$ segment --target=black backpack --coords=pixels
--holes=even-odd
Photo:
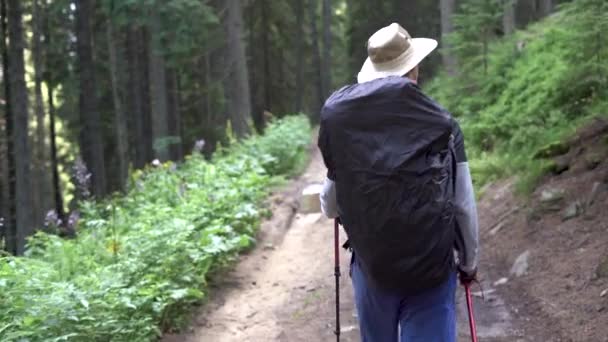
[[[454,121],[450,114],[421,92],[417,85],[402,77],[390,77],[342,88],[328,99],[322,111],[319,145],[329,172],[329,176],[336,182],[337,199],[340,217],[360,266],[372,285],[392,292],[410,294],[437,286],[445,280],[454,267],[455,211],[453,202],[455,181],[455,161],[453,127]]]

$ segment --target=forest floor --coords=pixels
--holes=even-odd
[[[474,292],[479,339],[487,342],[542,341],[577,341],[594,342],[608,341],[608,210],[608,170],[606,134],[607,130],[579,136],[568,153],[560,157],[567,162],[568,169],[556,176],[547,177],[528,200],[514,196],[513,181],[507,180],[488,185],[479,204],[482,255],[480,271],[485,298]],[[299,194],[306,185],[322,182],[325,172],[320,155],[316,151],[306,172],[271,198],[274,216],[262,225],[257,248],[241,257],[234,270],[212,284],[210,299],[193,318],[190,328],[180,334],[169,334],[162,339],[166,342],[297,341],[332,341],[335,317],[333,262],[333,223],[319,214],[297,214]],[[341,297],[342,341],[360,341],[348,269],[350,254],[341,250]],[[464,293],[457,293],[459,341],[469,340]]]

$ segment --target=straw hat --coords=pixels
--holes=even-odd
[[[368,57],[358,75],[358,82],[363,83],[376,79],[391,76],[403,76],[413,69],[438,46],[437,40],[425,38],[412,38],[406,30],[396,22],[390,25],[381,29],[369,38],[367,46],[369,59]]]

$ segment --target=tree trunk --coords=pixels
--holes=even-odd
[[[207,54],[204,59],[206,72],[205,76],[206,94],[205,99],[206,97],[206,108],[205,106],[207,122],[206,123],[206,127],[210,127],[212,125],[213,121],[211,89],[212,77],[211,62],[211,58],[210,54]]]
[[[127,104],[131,119],[129,129],[132,134],[130,134],[131,138],[130,144],[131,148],[131,158],[134,162],[135,168],[142,168],[145,163],[143,148],[143,120],[141,92],[139,88],[141,81],[139,53],[140,48],[139,43],[138,30],[133,23],[128,28],[126,46],[128,66],[127,93],[128,91]]]
[[[321,58],[319,46],[319,40],[317,26],[317,8],[318,0],[311,0],[308,6],[309,10],[309,17],[311,29],[311,35],[313,55],[313,63],[316,86],[317,90],[314,103],[314,107],[311,114],[311,118],[313,122],[318,122],[320,118],[320,113],[319,113],[324,101],[324,93],[322,77]]]
[[[63,222],[66,222],[65,217],[64,206],[59,177],[59,169],[57,153],[56,134],[56,126],[55,121],[56,114],[54,102],[54,95],[53,86],[50,82],[47,84],[48,100],[49,107],[50,127],[51,159],[52,174],[55,206],[55,210],[58,214],[58,218]]]
[[[6,163],[7,167],[6,180],[7,186],[5,219],[3,223],[5,234],[5,247],[8,253],[17,254],[17,229],[15,200],[16,198],[15,159],[13,134],[14,130],[14,121],[13,112],[11,104],[11,87],[8,78],[9,73],[8,38],[8,27],[7,0],[1,0],[0,5],[0,14],[2,22],[2,64],[5,101],[5,127],[6,137],[7,159]]]
[[[255,125],[256,130],[260,133],[264,131],[265,122],[264,117],[264,111],[266,107],[264,102],[266,101],[265,88],[262,75],[263,71],[260,71],[259,64],[262,60],[261,55],[261,51],[264,47],[257,43],[262,41],[261,36],[266,34],[266,27],[256,30],[256,25],[259,21],[264,26],[267,24],[259,20],[257,10],[265,6],[265,1],[251,1],[247,9],[245,21],[249,24],[247,35],[248,39],[247,46],[249,76],[251,105],[251,115]]]
[[[226,14],[222,20],[227,44],[225,48],[225,62],[228,66],[227,70],[228,74],[225,78],[224,88],[225,88],[227,116],[230,120],[233,131],[238,137],[242,137],[249,133],[249,123],[251,119],[251,113],[250,92],[246,59],[245,48],[243,38],[243,21],[241,4],[241,0],[225,0]]]
[[[554,7],[553,0],[538,0],[538,6],[537,4],[539,19],[548,16],[552,13]]]
[[[106,25],[106,31],[110,61],[111,84],[114,109],[114,118],[117,153],[117,157],[118,181],[120,191],[125,189],[128,176],[129,150],[127,131],[127,119],[119,92],[118,68],[118,61],[115,41],[114,40],[114,31],[112,18],[110,17]]]
[[[169,118],[168,123],[169,133],[171,137],[176,138],[172,143],[170,147],[170,151],[171,159],[175,161],[180,161],[183,156],[182,143],[181,120],[178,76],[177,71],[173,68],[168,68],[167,71],[168,106],[169,110]]]
[[[16,202],[17,246],[17,254],[21,255],[24,251],[27,237],[33,233],[32,209],[30,167],[30,150],[28,140],[28,97],[25,79],[24,50],[24,35],[22,23],[22,9],[20,0],[8,0],[8,15],[9,37],[10,44],[9,49],[9,79],[11,91],[10,103],[13,111],[14,129],[12,138],[14,142],[16,189]]]
[[[147,74],[147,64],[145,63],[147,56],[142,42],[144,42],[144,35],[141,28],[132,24],[129,26],[127,36],[127,57],[129,65],[128,80],[128,103],[132,126],[131,131],[132,160],[134,160],[135,168],[143,168],[150,159],[150,153],[148,152],[151,146],[147,145],[146,132],[146,125],[149,125],[148,116],[144,108],[148,100],[145,100],[148,87],[144,82]]]
[[[146,27],[142,27],[140,30],[140,58],[139,58],[141,82],[138,87],[141,93],[142,105],[143,140],[144,144],[142,149],[145,153],[145,161],[150,162],[154,159],[152,117],[150,89],[150,77],[149,73],[150,67],[150,62],[149,57],[151,48],[148,44],[150,40],[150,33]]]
[[[444,66],[449,74],[453,76],[456,72],[456,64],[457,62],[455,56],[454,56],[449,43],[447,43],[447,36],[453,32],[453,16],[455,12],[456,6],[456,0],[440,0],[441,22],[441,35],[443,46],[441,53],[443,61]]]
[[[515,8],[517,4],[517,0],[507,0],[505,3],[503,18],[503,28],[504,34],[510,34],[514,32],[516,28],[516,21],[515,12],[516,14]]]
[[[83,158],[92,175],[92,193],[100,197],[106,194],[106,178],[101,120],[97,96],[97,85],[95,79],[95,68],[93,56],[91,24],[93,7],[91,0],[80,0],[76,2],[76,29],[78,62],[78,72],[80,80],[80,95],[79,106],[81,121],[81,137],[80,142]]]
[[[270,45],[268,37],[268,32],[270,29],[269,27],[267,1],[262,0],[260,8],[261,8],[261,17],[262,29],[260,30],[263,55],[263,67],[264,99],[263,110],[273,111],[272,100],[272,77],[270,69]]]
[[[35,210],[34,219],[36,226],[42,226],[45,212],[50,209],[50,179],[47,172],[47,156],[45,124],[44,119],[45,115],[42,92],[43,71],[43,65],[41,43],[40,39],[42,30],[41,26],[42,20],[41,15],[40,0],[33,0],[33,14],[32,51],[35,71],[34,80],[36,129],[34,171],[34,179],[33,186],[35,191],[33,202]]]
[[[156,6],[152,6],[150,18],[149,37],[149,63],[150,99],[152,122],[152,131],[154,151],[155,157],[162,161],[166,161],[170,159],[168,147],[166,143],[166,139],[169,135],[168,122],[168,106],[166,82],[165,63],[161,38],[161,28],[160,15]]]
[[[6,228],[10,226],[8,224],[9,218],[9,207],[8,184],[8,159],[7,150],[6,121],[4,118],[0,118],[0,244],[5,246],[6,238]]]
[[[304,14],[304,0],[296,0],[296,24],[297,36],[295,40],[296,42],[296,59],[297,57],[296,66],[296,94],[295,112],[298,113],[302,112],[303,100],[305,91],[304,78],[304,47],[305,37],[303,28]]]
[[[0,245],[4,245],[6,237],[6,227],[8,227],[9,198],[8,197],[8,159],[7,150],[6,121],[4,116],[0,116]]]
[[[47,96],[49,116],[50,157],[52,173],[52,188],[54,203],[54,207],[59,219],[63,222],[66,222],[64,209],[64,205],[59,176],[59,169],[57,152],[56,133],[56,123],[55,125],[56,112],[54,102],[54,89],[55,83],[52,74],[49,70],[50,66],[48,57],[46,63],[45,71],[47,91]],[[47,15],[44,17],[45,45],[46,51],[50,51],[52,45],[51,36],[51,28],[49,22],[49,16],[47,11]],[[48,2],[45,1],[45,5],[48,6]]]
[[[516,28],[524,28],[530,23],[536,20],[538,13],[537,0],[517,0],[515,6],[515,10]]]
[[[332,68],[332,32],[331,28],[332,14],[332,5],[331,0],[323,0],[323,5],[322,9],[323,15],[323,48],[322,71],[323,100],[330,95],[332,87],[332,80],[331,76]]]

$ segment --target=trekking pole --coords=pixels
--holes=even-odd
[[[473,342],[477,342],[476,325],[474,315],[474,311],[472,298],[471,291],[471,286],[472,282],[468,281],[470,282],[467,282],[463,283],[465,289],[466,299],[468,311],[469,319],[469,323],[472,340]]]
[[[334,221],[334,237],[335,271],[336,295],[336,328],[335,332],[336,336],[336,341],[340,341],[340,316],[339,285],[340,271],[339,248],[339,219],[336,218]]]

